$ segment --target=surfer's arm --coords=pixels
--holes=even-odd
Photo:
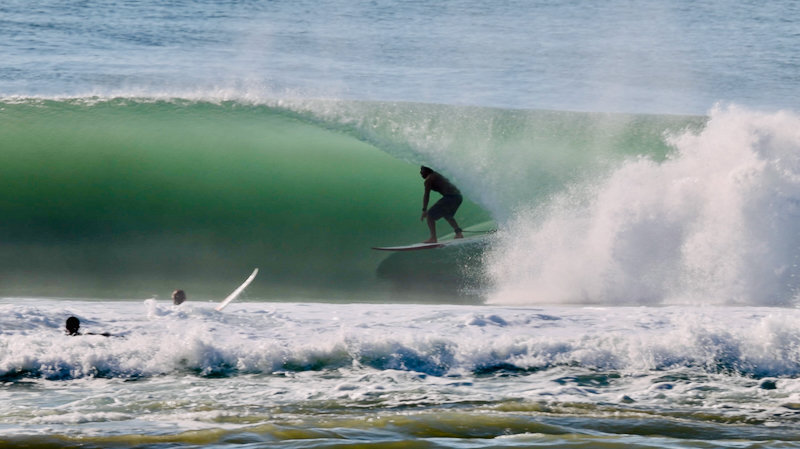
[[[427,210],[430,198],[431,186],[429,181],[431,178],[430,176],[424,181],[424,185],[425,191],[424,189],[423,203],[421,221],[427,217]]]

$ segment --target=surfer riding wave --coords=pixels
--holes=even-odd
[[[447,178],[430,168],[425,166],[421,166],[420,174],[424,180],[424,194],[421,221],[427,218],[427,222],[430,232],[430,238],[422,243],[437,243],[436,228],[436,220],[443,218],[453,227],[456,239],[463,238],[462,230],[458,225],[454,217],[455,214],[463,200],[461,193]],[[431,189],[441,194],[442,198],[439,200],[428,210]]]

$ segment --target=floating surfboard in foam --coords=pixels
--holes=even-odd
[[[256,268],[243,284],[242,284],[235,290],[216,307],[215,310],[220,311],[236,298],[254,279],[258,272],[258,268]]]

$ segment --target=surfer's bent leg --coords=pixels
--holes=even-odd
[[[455,233],[455,237],[453,238],[458,239],[463,238],[463,235],[462,230],[458,225],[454,217],[444,217],[453,228]]]
[[[431,231],[431,238],[423,243],[437,243],[435,227],[435,221],[441,218],[445,218],[455,231],[455,238],[464,238],[461,230],[455,220],[454,215],[460,206],[463,200],[461,195],[445,195],[438,201],[427,211],[428,217],[428,224]]]
[[[455,234],[455,238],[458,239],[463,238],[463,234],[461,229],[455,219],[454,216],[463,201],[462,195],[449,195],[443,198],[446,202],[442,215],[449,224],[453,227]]]
[[[436,202],[433,206],[428,209],[427,214],[427,222],[430,232],[430,238],[422,243],[437,243],[436,228],[435,220],[442,218],[446,205],[445,201],[443,197]]]
[[[423,242],[424,243],[436,243],[437,241],[436,232],[436,228],[435,219],[429,215],[428,215],[427,219],[427,223],[430,231],[430,235],[431,235],[429,239]]]

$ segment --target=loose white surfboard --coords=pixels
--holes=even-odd
[[[235,290],[216,307],[215,310],[220,311],[236,298],[254,279],[259,271],[257,267],[242,285],[241,285]]]
[[[486,240],[486,235],[448,240],[435,243],[420,243],[404,246],[382,247],[372,247],[372,249],[382,251],[412,251],[428,249],[432,249],[468,244],[477,243]]]

